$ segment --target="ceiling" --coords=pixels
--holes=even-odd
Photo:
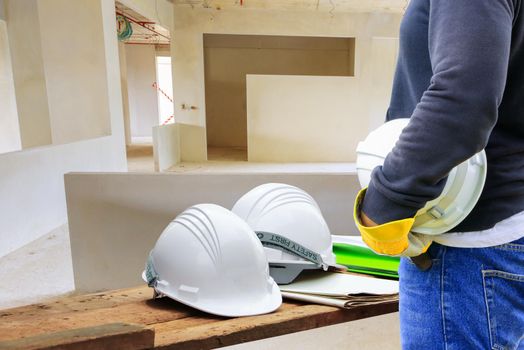
[[[392,12],[404,12],[405,8],[410,0],[241,0],[167,0],[176,5],[210,8],[223,8],[238,7],[268,9],[295,10],[311,10],[335,12],[337,11],[344,12],[350,11],[365,12],[383,11]]]
[[[133,31],[133,33],[130,38],[123,41],[127,44],[139,44],[170,45],[170,34],[168,30],[126,6],[116,1],[115,6],[117,15],[122,15],[128,19],[131,24]]]

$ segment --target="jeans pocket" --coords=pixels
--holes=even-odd
[[[499,350],[511,350],[519,348],[519,344],[524,345],[524,275],[515,274],[497,270],[482,270],[483,278],[485,299],[488,317],[489,332],[492,349]]]

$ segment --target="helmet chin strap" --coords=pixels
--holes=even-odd
[[[148,285],[148,286],[153,288],[156,287],[157,282],[158,278],[158,274],[154,268],[153,262],[152,259],[152,251],[151,251],[148,257],[145,268],[145,275]]]
[[[308,262],[270,262],[269,266],[271,276],[276,280],[278,284],[287,284],[293,282],[304,270],[321,269],[325,271],[329,271],[340,272],[347,271],[347,267],[339,265],[331,265],[323,261],[320,254],[309,249],[300,244],[281,235],[274,233],[262,231],[255,231],[263,246],[279,249],[300,257]]]
[[[270,247],[276,247],[291,253],[300,257],[315,264],[322,266],[323,269],[326,270],[328,265],[324,263],[320,254],[313,251],[296,242],[289,239],[281,235],[274,233],[262,231],[254,231],[257,235],[263,246]]]

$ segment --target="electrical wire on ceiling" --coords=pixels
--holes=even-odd
[[[119,36],[119,40],[123,41],[127,39],[131,41],[135,38],[144,40],[150,43],[162,44],[163,41],[166,41],[167,45],[170,41],[169,34],[164,34],[158,31],[155,26],[155,22],[151,22],[133,18],[131,15],[124,13],[125,9],[116,9],[117,19],[117,28]],[[126,23],[130,26],[127,31],[125,25]],[[133,34],[133,24],[135,26],[135,30]],[[144,28],[148,32],[142,33]]]
[[[117,15],[116,17],[117,27],[117,33],[118,39],[119,41],[123,41],[129,39],[132,35],[133,34],[133,30],[131,24],[127,18],[121,15]]]

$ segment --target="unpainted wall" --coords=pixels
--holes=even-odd
[[[355,38],[355,66],[354,75],[363,90],[369,91],[374,88],[367,83],[370,79],[370,70],[365,68],[371,50],[373,37],[385,37],[394,38],[398,36],[401,14],[380,12],[339,12],[337,8],[332,11],[316,11],[314,6],[308,10],[281,10],[268,4],[266,8],[225,8],[220,9],[184,6],[174,6],[174,20],[175,26],[172,35],[175,39],[172,44],[175,114],[178,122],[190,124],[201,129],[204,136],[191,152],[198,155],[206,154],[206,109],[204,55],[203,33],[297,36],[314,36]],[[189,151],[181,147],[181,160],[194,160],[199,161],[203,159],[190,159]],[[390,86],[392,80],[388,77],[376,83],[380,86]],[[182,104],[195,106],[195,109],[183,109]],[[363,123],[370,123],[367,119]]]
[[[82,12],[90,14],[79,18],[91,19],[70,25],[65,21],[61,12],[55,13],[55,24],[64,23],[64,30],[69,36],[67,41],[61,44],[62,51],[70,51],[69,40],[76,40],[84,35],[96,32],[102,46],[90,47],[89,55],[102,55],[104,63],[93,72],[106,88],[107,98],[99,101],[100,108],[107,109],[110,119],[112,135],[67,144],[40,147],[0,155],[0,256],[8,253],[65,223],[67,219],[63,175],[70,171],[126,171],[122,107],[122,99],[120,91],[120,78],[117,41],[115,33],[115,14],[114,5],[111,1],[99,0],[76,0],[67,2],[71,13]],[[94,86],[86,86],[83,94],[98,93],[92,90]],[[74,81],[77,74],[72,74],[69,79]],[[45,0],[38,3],[48,4],[53,2]],[[15,3],[20,0],[9,0]],[[9,22],[9,11],[6,16]]]
[[[321,76],[352,76],[354,71],[354,38],[297,37],[291,36],[234,35],[204,34],[205,89],[206,105],[206,126],[208,147],[247,147],[246,74],[316,75]]]
[[[157,93],[155,89],[152,85],[156,80],[156,53],[154,45],[133,45],[129,44],[125,46],[125,55],[127,78],[127,90],[128,98],[131,140],[139,138],[152,140],[152,127],[159,125],[159,119]]]
[[[356,162],[356,145],[368,132],[366,106],[361,100],[366,100],[356,79],[352,77],[253,75],[248,75],[247,83],[248,125],[248,160],[259,162]]]
[[[8,39],[6,23],[2,16],[3,2],[0,1],[0,102],[0,153],[3,153],[20,150],[21,146],[20,131],[16,103],[16,99],[14,91],[14,84],[11,60]]]

